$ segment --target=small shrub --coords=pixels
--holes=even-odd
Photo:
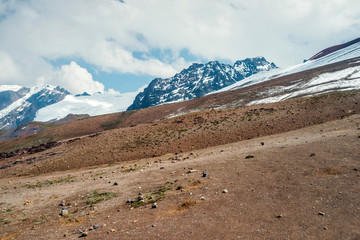
[[[107,200],[111,198],[116,196],[116,193],[110,192],[98,193],[95,189],[93,192],[87,195],[87,199],[86,204],[91,205],[93,205],[105,200]]]
[[[76,176],[69,176],[67,177],[58,179],[50,181],[48,180],[41,182],[37,182],[36,184],[32,185],[28,185],[28,188],[40,188],[46,186],[48,186],[54,184],[58,184],[58,183],[74,181],[75,177]]]

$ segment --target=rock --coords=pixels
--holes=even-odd
[[[255,157],[252,155],[248,155],[244,158],[246,159],[250,159]]]
[[[134,201],[131,199],[129,199],[125,202],[128,204],[132,204]]]
[[[157,208],[158,207],[156,202],[152,204],[152,208]]]
[[[164,167],[160,167],[160,169],[164,169]]]
[[[60,215],[63,216],[68,216],[69,212],[68,212],[67,208],[62,208]]]
[[[119,184],[116,182],[114,182],[113,185],[116,186]]]
[[[264,142],[259,143],[263,146],[264,144]]]
[[[224,150],[220,150],[220,152],[224,152]]]
[[[111,229],[110,232],[115,232],[117,230],[115,229]]]
[[[100,227],[97,225],[93,225],[93,229],[98,229]]]
[[[277,215],[274,217],[278,218],[282,218],[282,217],[281,213],[280,215]]]
[[[321,212],[319,212],[318,215],[323,216],[325,216],[325,213]]]
[[[143,195],[140,191],[138,195],[140,196]]]
[[[85,231],[81,233],[80,237],[84,237],[88,236],[88,232],[86,231]]]
[[[310,156],[311,157],[315,156],[316,154],[315,153],[311,153]]]
[[[58,205],[61,206],[65,206],[66,204],[65,200],[62,200],[60,204]]]
[[[207,177],[207,173],[208,172],[204,171],[203,170],[202,177]]]
[[[200,200],[205,200],[205,197],[201,197]]]
[[[154,225],[153,223],[152,227],[156,227],[155,223]]]
[[[228,191],[229,190],[225,189],[221,192],[224,193],[228,193]]]

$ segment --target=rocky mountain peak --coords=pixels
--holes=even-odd
[[[207,94],[225,87],[261,71],[267,71],[274,68],[277,68],[275,64],[269,62],[263,57],[257,57],[255,58],[249,58],[242,60],[236,61],[233,66],[215,61],[211,61],[205,64],[198,63],[194,63],[187,68],[170,78],[165,79],[157,78],[152,81],[144,91],[138,94],[133,104],[127,110],[131,110],[150,107],[165,103],[187,100],[203,96]]]
[[[66,95],[71,94],[63,88],[49,85],[46,85],[42,87],[37,87],[27,88],[25,87],[8,89],[5,91],[0,92],[0,100],[3,99],[0,110],[0,129],[4,129],[13,128],[27,122],[32,121],[35,117],[38,110],[44,107],[60,101],[64,99]]]

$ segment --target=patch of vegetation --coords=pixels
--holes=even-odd
[[[102,129],[107,130],[109,130],[113,129],[118,128],[121,123],[123,122],[130,116],[137,111],[127,111],[125,112],[119,113],[119,114],[116,119],[113,120],[105,123],[101,124]]]
[[[311,102],[319,102],[321,100],[329,98],[336,98],[334,99],[339,100],[343,98],[347,98],[352,97],[356,95],[356,92],[354,91],[351,91],[347,92],[336,92],[323,94],[319,95],[312,96],[309,98],[313,101]]]
[[[94,191],[86,196],[87,199],[86,204],[91,205],[93,205],[105,200],[107,200],[116,196],[116,193],[112,192],[110,192],[98,193],[95,189]]]
[[[32,185],[28,185],[28,188],[40,188],[46,186],[53,185],[51,184],[56,184],[64,182],[69,182],[74,181],[75,177],[76,176],[68,176],[68,177],[52,180],[53,181],[48,180],[40,182],[35,183],[37,184]]]
[[[46,218],[44,217],[41,218],[35,222],[34,221],[34,225],[38,225],[46,222]]]
[[[178,136],[181,136],[181,134],[189,130],[187,129],[179,129],[178,132]]]
[[[105,172],[98,172],[100,173],[92,174],[91,177],[103,176],[101,175],[105,174]]]
[[[123,171],[121,172],[133,172],[141,169],[147,165],[138,165],[136,166],[121,170]]]
[[[10,220],[6,218],[2,218],[0,222],[1,222],[2,225],[5,225],[11,223],[11,221]]]
[[[172,187],[170,186],[164,186],[156,190],[152,191],[148,193],[144,196],[142,197],[138,197],[131,205],[131,206],[136,208],[150,204],[154,203],[166,197],[166,192],[172,189]]]
[[[356,114],[356,112],[352,112],[354,113],[350,113],[346,115],[341,116],[340,118],[343,119],[350,118],[351,116]]]
[[[15,143],[15,145],[13,141],[6,141],[1,143],[0,146],[0,152],[9,152],[25,148],[29,148],[43,144],[45,144],[51,142],[56,141],[56,136],[51,134],[43,134],[39,133],[41,134],[37,134],[26,137],[25,140],[19,143]]]
[[[321,102],[319,101],[327,98],[330,96],[327,94],[322,94],[324,95],[318,95],[312,96],[309,98],[313,101],[311,102]]]

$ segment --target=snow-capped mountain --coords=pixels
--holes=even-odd
[[[0,85],[0,129],[7,129],[16,127],[24,123],[31,121],[35,118],[36,112],[40,109],[44,107],[60,101],[64,99],[69,93],[65,89],[58,87],[47,85],[43,87],[34,87],[28,88],[15,85]]]
[[[149,107],[165,103],[183,101],[203,96],[211,92],[218,90],[242,80],[259,72],[266,71],[277,68],[275,64],[268,62],[264,57],[258,57],[254,58],[248,58],[244,60],[238,61],[232,66],[228,64],[223,64],[216,61],[212,61],[205,64],[194,63],[188,68],[181,71],[181,72],[170,78],[165,79],[157,78],[152,81],[145,90],[137,95],[133,104],[127,110],[131,110]]]
[[[282,69],[272,69],[271,71],[261,72],[255,75],[249,77],[241,81],[228,86],[217,91],[212,92],[211,94],[247,87],[256,84],[292,74],[298,73],[325,66],[353,59],[360,58],[360,37],[347,43],[330,47],[321,51],[313,56],[306,62]],[[326,89],[338,89],[342,86],[348,85],[348,90],[351,90],[350,86],[353,86],[353,89],[358,89],[359,86],[357,82],[351,81],[351,76],[356,77],[358,74],[359,69],[350,69],[345,71],[341,71],[337,73],[329,73],[328,75],[320,76],[324,88],[326,82],[324,76],[328,76],[329,77]],[[294,85],[294,89],[300,90],[312,86],[311,82],[304,85]],[[346,75],[347,71],[350,74],[349,76]],[[277,90],[272,93],[280,92]],[[343,81],[335,81],[337,79]],[[316,91],[314,87],[312,91]],[[346,83],[349,79],[350,82]],[[354,61],[360,61],[360,59]],[[297,80],[301,82],[301,79]],[[320,90],[322,89],[318,88],[316,89]]]

